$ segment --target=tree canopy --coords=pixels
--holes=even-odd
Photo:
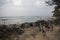
[[[53,17],[56,17],[57,18],[56,21],[59,22],[58,20],[60,20],[60,0],[49,0],[45,2],[47,3],[47,4],[51,6],[54,5],[56,5],[53,12]]]

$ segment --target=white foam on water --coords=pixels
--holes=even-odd
[[[27,17],[23,16],[25,17],[21,16],[23,17],[0,17],[0,18],[0,24],[4,24],[4,22],[3,20],[1,20],[2,19],[8,19],[6,20],[5,20],[5,23],[8,24],[14,24],[19,23],[30,22],[34,22],[38,20],[46,19],[46,20],[50,18],[51,17],[46,17],[34,16],[29,16],[31,17],[25,16]]]

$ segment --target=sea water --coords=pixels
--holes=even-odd
[[[0,17],[0,24],[4,24],[4,20],[5,22],[5,24],[14,24],[18,23],[31,22],[35,22],[35,21],[44,19],[45,20],[49,19],[51,17],[43,16],[45,17],[37,16],[15,16],[13,17]]]

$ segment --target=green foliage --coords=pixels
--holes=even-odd
[[[53,12],[53,16],[58,18],[56,20],[59,20],[60,19],[60,0],[51,0],[51,1],[49,0],[47,3],[49,5],[49,3],[51,4],[57,5],[55,7]],[[56,21],[59,22],[59,21]],[[48,3],[48,2],[50,2]]]

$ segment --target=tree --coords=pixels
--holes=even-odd
[[[54,5],[56,5],[53,12],[53,17],[57,17],[56,18],[55,22],[59,23],[60,21],[59,22],[60,18],[60,0],[50,0],[45,2],[47,3],[47,4],[51,6]]]

